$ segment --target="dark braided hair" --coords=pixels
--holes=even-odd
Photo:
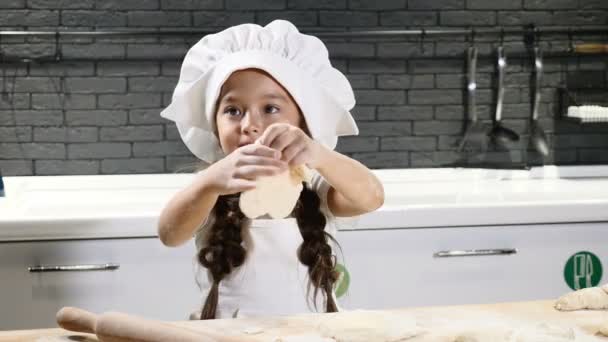
[[[216,318],[216,311],[219,299],[218,290],[220,281],[236,267],[241,266],[245,260],[246,251],[242,245],[242,228],[249,221],[241,211],[238,204],[240,194],[219,197],[212,211],[215,220],[210,229],[207,244],[199,251],[198,258],[200,264],[208,269],[212,277],[213,282],[206,299],[200,316],[201,320]],[[333,238],[325,231],[326,218],[320,208],[321,201],[316,192],[307,188],[305,184],[292,214],[296,220],[303,238],[303,242],[297,252],[300,262],[308,267],[308,272],[310,283],[314,288],[313,301],[317,296],[320,289],[324,294],[326,306],[325,312],[337,312],[337,307],[333,294],[333,287],[339,275],[335,269],[336,261],[328,241]]]
[[[303,242],[298,250],[298,257],[301,263],[308,267],[308,273],[310,281],[314,288],[313,299],[316,299],[319,289],[323,290],[326,301],[326,312],[338,312],[337,307],[333,295],[333,287],[338,278],[338,273],[335,269],[336,263],[335,257],[332,254],[332,249],[328,242],[329,239],[333,239],[325,230],[326,218],[320,209],[320,199],[316,192],[308,189],[304,186],[294,212],[301,234],[303,238]]]
[[[215,218],[215,222],[210,228],[209,237],[207,245],[200,250],[198,254],[198,259],[200,264],[208,269],[212,277],[213,282],[202,310],[200,320],[215,318],[218,301],[219,291],[219,283],[226,275],[230,274],[233,268],[242,265],[245,260],[246,251],[242,245],[242,226],[248,220],[240,210],[238,205],[239,195],[226,195],[219,197],[213,209],[213,214]]]

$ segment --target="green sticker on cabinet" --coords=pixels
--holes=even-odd
[[[593,253],[585,251],[581,251],[571,256],[566,263],[564,270],[564,277],[566,282],[571,289],[576,290],[584,288],[597,286],[599,284],[602,277],[602,266],[599,258]]]
[[[347,291],[349,287],[350,279],[350,275],[345,266],[341,264],[337,264],[336,266],[336,270],[339,274],[338,278],[335,284],[335,293],[337,298],[339,298],[343,296]]]

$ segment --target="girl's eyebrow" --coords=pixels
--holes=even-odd
[[[224,97],[223,97],[221,101],[222,102],[233,102],[237,101],[238,98],[236,96],[232,95],[228,95]]]
[[[282,94],[276,93],[266,93],[268,94],[264,94],[262,97],[266,99],[275,99],[280,100],[285,102],[288,100]]]
[[[267,93],[263,95],[262,94],[262,98],[267,99],[272,99],[287,102],[287,98],[281,94],[277,93]],[[221,102],[229,103],[232,102],[238,102],[238,96],[237,96],[230,94],[222,98]]]

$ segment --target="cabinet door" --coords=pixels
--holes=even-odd
[[[201,295],[195,281],[195,249],[192,242],[177,248],[164,247],[157,238],[138,238],[134,239],[119,239],[0,243],[0,318],[0,330],[51,327],[56,326],[55,315],[62,306],[75,306],[98,313],[111,309],[163,320],[186,320],[190,312],[198,308],[201,302]],[[45,266],[93,266],[101,269],[86,271],[59,271],[39,272],[28,270],[28,267]],[[104,267],[105,264],[116,264],[119,268]]]
[[[337,235],[344,254],[346,267],[350,274],[350,284],[348,292],[339,300],[345,308],[383,309],[416,306],[465,304],[548,299],[553,299],[571,290],[566,283],[564,269],[568,259],[577,252],[588,251],[596,255],[604,266],[608,264],[608,223],[590,223],[586,224],[568,224],[500,226],[465,228],[404,229],[351,231],[342,231]],[[517,249],[516,254],[500,255],[448,257],[434,257],[435,253],[442,251],[508,249]]]

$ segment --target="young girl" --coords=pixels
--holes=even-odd
[[[335,216],[355,216],[375,210],[383,203],[384,196],[382,184],[364,165],[333,150],[338,136],[358,134],[357,127],[349,111],[354,105],[354,95],[346,77],[331,65],[324,45],[317,37],[301,34],[289,21],[277,20],[264,27],[252,24],[239,25],[205,37],[191,48],[184,60],[172,102],[160,115],[176,122],[180,135],[189,149],[210,166],[196,174],[194,181],[170,200],[160,215],[158,231],[161,241],[167,246],[177,246],[195,236],[199,263],[208,270],[208,293],[199,319],[294,314],[318,310],[333,312],[338,310],[333,290],[337,275],[335,269],[335,251],[330,244],[336,231]],[[284,219],[271,219],[267,216],[250,220],[239,210],[238,199],[241,192],[255,188],[256,178],[278,174],[298,165],[305,165],[313,171],[310,185],[306,182],[291,216]]]

